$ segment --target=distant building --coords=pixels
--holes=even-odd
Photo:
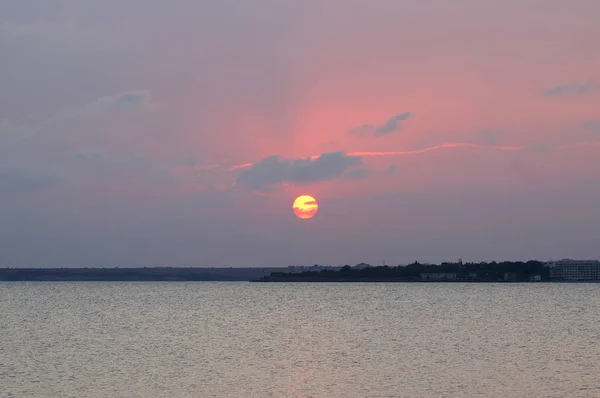
[[[535,282],[536,281],[541,281],[542,279],[541,275],[537,274],[536,275],[532,275],[529,277],[529,281]]]
[[[548,263],[550,278],[557,280],[582,281],[600,281],[600,261],[596,260],[576,260],[564,259],[562,260]]]
[[[457,274],[455,273],[421,273],[420,275],[422,280],[456,280],[457,278]]]
[[[517,277],[516,273],[512,272],[505,272],[504,275],[504,281],[508,281],[508,282],[512,281],[516,281]]]

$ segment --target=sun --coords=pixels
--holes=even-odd
[[[319,206],[315,198],[311,196],[307,195],[303,195],[296,198],[293,204],[293,209],[294,213],[298,218],[303,219],[308,219],[312,218],[317,214]]]

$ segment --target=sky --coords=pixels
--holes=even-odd
[[[286,1],[266,0],[127,0],[5,0],[0,3],[0,266],[22,267],[129,266],[269,266],[372,263],[405,264],[410,262],[536,260],[600,257],[600,29],[598,0],[371,0]],[[316,197],[320,212],[309,221],[296,218],[291,208],[295,198],[305,193]]]

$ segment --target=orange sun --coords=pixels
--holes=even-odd
[[[294,213],[298,218],[303,219],[309,219],[313,217],[317,214],[318,210],[318,204],[315,198],[311,196],[307,195],[302,195],[295,199],[293,205],[293,209]]]

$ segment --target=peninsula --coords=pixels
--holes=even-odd
[[[416,262],[408,265],[388,266],[372,266],[368,264],[359,264],[353,267],[347,265],[338,269],[331,269],[309,270],[301,272],[274,272],[255,281],[258,282],[531,282],[554,281],[575,281],[596,282],[600,281],[600,262],[593,260],[561,260],[556,262],[529,261],[525,262],[495,262],[465,263],[461,261],[453,262],[445,262],[438,265],[432,264],[423,264]]]

